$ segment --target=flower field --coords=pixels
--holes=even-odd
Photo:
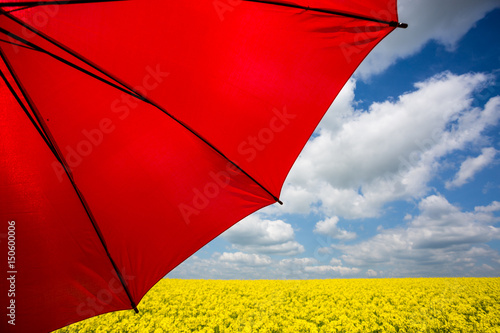
[[[407,278],[403,279],[346,279],[324,280],[254,280],[250,281],[234,280],[189,280],[163,279],[148,293],[139,305],[139,315],[130,310],[106,314],[71,325],[56,332],[222,332],[500,332],[500,278]]]

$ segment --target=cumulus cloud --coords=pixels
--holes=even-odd
[[[306,272],[306,267],[314,266],[318,264],[318,260],[314,258],[292,258],[288,259],[282,259],[274,266],[274,270],[271,275],[278,276],[284,279],[304,279],[311,278],[311,275]]]
[[[356,238],[356,233],[345,230],[337,227],[337,222],[338,224],[339,218],[335,216],[318,222],[315,226],[313,232],[329,236],[335,239],[344,240],[350,240]]]
[[[337,266],[342,264],[342,261],[340,259],[336,258],[332,258],[330,261],[330,265],[334,265]]]
[[[296,241],[294,231],[291,225],[281,220],[270,220],[262,219],[257,215],[251,215],[235,225],[222,234],[222,237],[231,243],[233,248],[241,251],[253,253],[283,255],[295,255],[304,252],[304,247]]]
[[[288,202],[288,195],[292,198],[291,203],[282,207],[292,213],[308,213],[312,209],[330,216],[334,215],[345,218],[362,218],[379,216],[382,208],[387,202],[425,197],[429,190],[428,184],[440,169],[442,160],[447,155],[475,144],[481,145],[484,130],[497,123],[500,116],[500,97],[492,97],[483,108],[473,106],[474,95],[492,84],[492,78],[484,73],[457,75],[445,72],[415,85],[415,90],[402,95],[396,100],[372,104],[368,110],[357,110],[354,98],[355,81],[351,80],[344,88],[321,123],[316,136],[309,142],[291,171],[282,193],[283,202]],[[293,204],[300,201],[299,206]]]
[[[228,256],[224,256],[221,261],[222,254],[218,253],[214,253],[210,258],[201,258],[195,254],[183,262],[168,274],[167,277],[175,278],[200,279],[224,279],[265,278],[267,272],[266,265],[255,265],[246,263],[245,260],[234,261],[228,260]]]
[[[496,201],[495,201],[490,204],[491,205],[485,206],[481,206],[475,207],[475,211],[478,212],[490,213],[498,211],[500,211],[500,202]]]
[[[341,260],[335,259],[328,265],[321,265],[317,259],[313,258],[299,258],[273,259],[267,256],[243,253],[244,252],[224,252],[223,254],[215,253],[209,258],[201,258],[195,255],[184,262],[167,275],[168,277],[175,278],[230,279],[296,279],[329,278],[348,276],[356,276],[362,272],[361,268],[342,266]]]
[[[453,49],[461,38],[481,19],[492,10],[500,7],[500,0],[483,0],[479,1],[469,0],[442,0],[438,1],[430,0],[398,0],[398,8],[400,21],[408,23],[409,29],[397,29],[375,48],[373,52],[369,55],[357,70],[356,77],[366,79],[372,75],[382,72],[399,59],[408,57],[420,51],[429,41],[434,41],[443,45],[449,50]]]
[[[271,264],[271,258],[268,256],[255,254],[251,254],[239,252],[233,253],[224,252],[219,258],[220,261],[224,262],[239,263],[237,264],[252,265],[259,266]]]
[[[449,188],[460,187],[468,182],[473,178],[475,174],[493,162],[494,159],[497,152],[495,148],[490,147],[482,149],[482,154],[476,157],[470,157],[465,160],[461,165],[459,170],[455,176],[454,179],[446,183],[446,188],[451,189]]]
[[[338,273],[342,276],[347,275],[358,274],[361,270],[358,268],[346,267],[340,266],[320,265],[322,266],[309,266],[305,267],[305,271],[307,272],[324,274],[332,272]]]
[[[479,208],[471,212],[463,212],[440,195],[432,195],[423,199],[419,204],[420,215],[416,216],[404,227],[385,229],[372,238],[355,245],[333,245],[343,252],[342,259],[347,264],[359,266],[377,265],[381,267],[391,267],[395,269],[406,269],[405,273],[411,272],[413,268],[424,274],[437,276],[459,274],[468,275],[472,273],[465,268],[479,264],[493,264],[494,260],[500,258],[499,253],[488,247],[486,243],[500,238],[500,228],[493,226],[499,219],[488,209]]]

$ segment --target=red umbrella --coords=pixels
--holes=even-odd
[[[277,202],[283,182],[294,161],[340,89],[372,48],[399,25],[395,0],[360,1],[305,0],[283,1],[200,0],[167,1],[155,0],[108,1],[1,1],[0,6],[0,143],[0,243],[2,259],[1,308],[7,312],[1,319],[2,332],[45,332],[108,311],[136,308],[142,297],[161,278],[205,244],[244,217],[261,208]]]

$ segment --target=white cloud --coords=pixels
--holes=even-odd
[[[296,241],[288,241],[288,242],[277,244],[267,245],[263,245],[253,244],[245,245],[233,244],[233,248],[244,251],[247,251],[253,253],[263,253],[271,255],[276,255],[291,256],[299,254],[305,251],[304,247]]]
[[[283,278],[324,278],[326,274],[330,277],[338,277],[348,275],[355,275],[361,272],[361,269],[354,267],[345,267],[341,265],[341,261],[337,259],[332,259],[329,265],[319,265],[318,259],[310,258],[295,258],[291,259],[282,259],[276,267],[275,272],[280,272]]]
[[[224,252],[223,254],[215,253],[209,258],[201,258],[196,255],[194,255],[182,263],[169,273],[166,277],[179,278],[218,279],[259,279],[268,278],[270,272],[275,261],[266,256],[239,252],[234,253]]]
[[[304,252],[304,247],[294,239],[295,237],[294,231],[291,225],[281,220],[270,220],[262,219],[257,215],[252,215],[239,222],[222,234],[222,237],[231,243],[233,248],[241,251],[253,253],[283,255],[295,255]]]
[[[286,200],[283,207],[287,212],[292,213],[308,213],[310,210],[310,204],[318,199],[315,194],[308,189],[300,186],[296,186],[293,184],[288,184],[288,186],[285,186],[282,190],[281,198],[286,198]],[[276,206],[270,206],[266,208],[265,207],[264,212],[271,212],[276,210]],[[307,182],[306,177],[302,181]]]
[[[486,243],[496,239],[500,239],[500,229],[493,226],[499,220],[493,213],[486,210],[479,209],[472,212],[463,212],[457,207],[449,203],[444,197],[437,195],[431,195],[422,200],[419,205],[420,214],[404,227],[386,229],[370,239],[354,245],[334,245],[335,249],[343,251],[342,260],[348,264],[359,266],[371,266],[390,267],[394,270],[404,269],[407,274],[414,269],[422,274],[438,276],[453,274],[472,274],[464,268],[486,261],[492,261],[500,257],[498,252],[488,247]],[[500,272],[500,268],[497,264],[496,272]]]
[[[482,267],[484,270],[489,271],[494,271],[496,270],[492,267],[486,264],[483,264]]]
[[[335,239],[346,240],[350,240],[356,238],[356,233],[347,231],[348,230],[341,229],[336,226],[339,220],[338,217],[335,216],[318,222],[315,226],[313,232],[329,236]]]
[[[490,205],[486,206],[481,206],[475,207],[475,211],[478,212],[490,213],[498,211],[500,211],[500,202],[496,201],[493,201]]]
[[[334,215],[345,218],[362,218],[379,216],[384,205],[389,202],[424,197],[429,190],[427,185],[440,169],[442,159],[452,152],[465,149],[472,144],[480,146],[483,142],[482,134],[485,129],[497,123],[500,116],[500,97],[492,97],[483,108],[473,107],[474,94],[491,84],[491,77],[484,74],[472,74],[456,75],[446,72],[414,85],[416,90],[405,94],[396,100],[372,104],[368,111],[356,110],[353,92],[356,82],[352,80],[344,88],[320,125],[316,136],[309,142],[291,171],[282,193],[282,199],[287,204],[289,194],[293,203],[282,208],[289,212],[308,213],[312,209],[329,216]],[[300,210],[294,205],[294,201],[300,201]],[[337,102],[343,107],[339,113],[339,109]]]
[[[294,232],[291,225],[281,220],[269,220],[261,219],[256,215],[251,215],[236,224],[225,232],[223,235],[225,239],[234,244],[243,245],[251,245],[255,244],[262,245],[273,245],[283,243],[294,239]]]
[[[473,178],[476,173],[480,171],[493,162],[494,159],[497,152],[495,148],[490,147],[482,149],[482,154],[476,157],[468,157],[461,165],[459,170],[455,176],[453,180],[446,183],[446,188],[450,188],[459,187],[469,182]]]
[[[203,259],[195,255],[184,262],[167,275],[168,277],[175,278],[229,279],[302,279],[350,276],[361,273],[361,269],[354,267],[344,267],[338,259],[334,260],[328,265],[320,265],[317,259],[313,258],[291,258],[278,260],[265,256],[259,256],[240,252],[230,253],[226,252],[222,254],[216,253],[211,256],[213,257]]]
[[[318,255],[326,255],[331,253],[332,251],[330,247],[318,247],[316,251]]]
[[[306,272],[306,267],[317,265],[318,261],[314,258],[292,258],[288,259],[283,259],[278,262],[274,267],[273,275],[285,279],[302,279],[311,278],[312,276]]]
[[[376,277],[378,275],[377,272],[372,269],[368,269],[366,273],[367,276],[370,277]]]
[[[322,274],[331,273],[331,272],[340,274],[341,276],[348,275],[353,275],[358,274],[361,270],[358,268],[338,266],[324,265],[320,265],[322,266],[309,266],[305,267],[305,271],[311,273],[317,273]]]
[[[330,261],[330,265],[333,265],[338,266],[342,264],[341,260],[336,258],[332,258]]]
[[[295,266],[303,266],[303,267],[316,264],[319,262],[314,258],[292,258],[290,259],[284,259],[280,260],[279,264],[283,266],[288,266],[286,267]]]
[[[443,45],[451,51],[460,39],[482,18],[490,11],[500,6],[500,0],[483,0],[479,1],[471,0],[398,0],[398,8],[400,21],[408,23],[409,29],[397,29],[393,32],[381,43],[375,49],[365,60],[357,70],[356,75],[365,79],[386,69],[398,59],[405,58],[417,53],[430,41],[435,41]]]
[[[258,266],[271,264],[271,258],[265,255],[251,254],[239,252],[233,253],[224,252],[219,258],[220,261],[230,262],[235,263],[247,265],[253,265]]]

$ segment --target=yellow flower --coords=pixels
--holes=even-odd
[[[149,332],[157,333],[194,332],[216,333],[229,332],[322,332],[326,333],[339,332],[469,332],[500,333],[500,278],[457,278],[409,279],[372,279],[280,281],[238,281],[162,279],[141,301],[138,316],[129,310],[105,314],[66,327],[56,332]]]

